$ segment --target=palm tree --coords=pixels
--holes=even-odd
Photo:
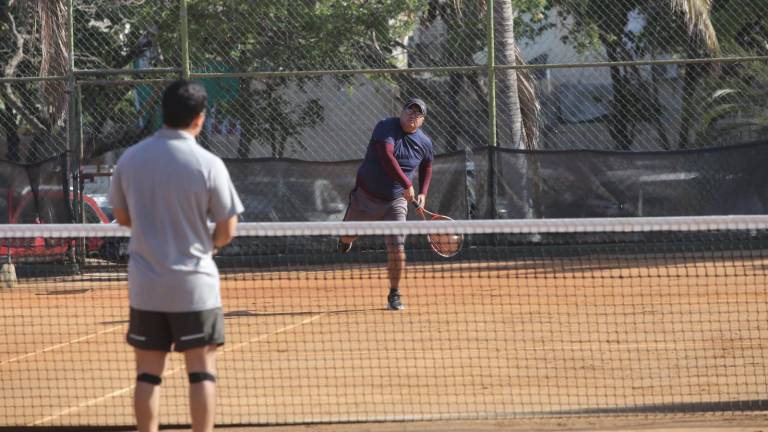
[[[688,34],[686,50],[689,58],[696,58],[709,55],[713,57],[719,55],[720,49],[716,33],[710,19],[710,12],[713,0],[669,0],[674,11],[681,15]],[[683,107],[678,144],[679,148],[686,148],[689,143],[689,133],[693,119],[694,105],[694,96],[699,84],[708,70],[713,68],[698,64],[687,64],[685,68],[683,95]]]
[[[473,54],[485,47],[493,50],[496,65],[503,66],[494,70],[494,80],[496,87],[496,117],[495,129],[497,146],[518,149],[534,149],[538,147],[540,124],[540,104],[536,95],[533,74],[528,70],[503,67],[525,64],[515,38],[515,20],[517,13],[515,0],[501,0],[451,1],[431,0],[425,23],[429,25],[436,16],[440,16],[447,27],[447,45],[442,63],[451,66],[474,63]],[[467,83],[474,92],[478,102],[485,99],[476,76],[466,76],[452,73],[447,91],[448,106],[462,106],[460,98],[465,97],[461,90]],[[496,217],[498,180],[504,168],[492,150],[489,154],[489,210],[485,217]],[[531,172],[532,184],[520,184],[520,193],[525,197],[534,196],[539,177],[535,162],[530,158],[522,161],[516,172]],[[494,47],[488,47],[487,32],[482,31],[487,14],[493,12],[493,27]],[[473,124],[472,119],[464,119],[465,113],[453,111],[448,113],[447,121],[454,125]],[[455,142],[460,142],[460,134],[472,135],[471,131],[452,130],[456,137],[450,137]],[[523,211],[527,217],[534,217],[535,210],[527,208]],[[525,203],[538,201],[524,198]]]
[[[763,137],[768,135],[768,89],[760,86],[748,87],[742,85],[715,91],[707,100],[705,106],[706,112],[702,117],[698,131],[703,139],[710,143],[715,143],[719,140],[727,139],[734,134],[743,135],[745,130],[751,132],[751,137]]]
[[[522,149],[535,149],[538,144],[540,120],[540,104],[536,95],[533,76],[528,69],[504,69],[496,72],[497,82],[497,121],[498,141],[501,147],[506,147]],[[512,0],[495,0],[493,4],[494,23],[495,61],[497,65],[524,65],[525,63],[515,39],[514,30],[514,22],[517,12],[513,5]]]
[[[497,82],[497,121],[496,125],[498,141],[502,147],[509,147],[517,149],[535,149],[538,143],[540,122],[540,105],[533,86],[533,77],[529,70],[504,69],[496,72]],[[493,3],[493,24],[495,61],[497,65],[520,65],[525,64],[514,36],[514,22],[517,12],[510,0],[498,0]],[[529,176],[523,175],[519,182],[519,194],[522,213],[513,216],[529,218],[536,218],[539,214],[541,179],[535,154],[526,153],[525,157],[520,159],[516,172],[525,173],[531,172]],[[495,178],[490,178],[491,194],[492,216],[496,218],[499,205],[496,201],[497,190]],[[505,166],[497,162],[492,154],[490,175],[497,171],[500,175]]]
[[[533,73],[525,69],[498,69],[496,75],[498,104],[497,109],[497,132],[501,138],[497,141],[501,146],[515,148],[536,148],[538,144],[541,107],[536,95]],[[421,26],[428,27],[439,17],[446,27],[445,45],[439,58],[429,58],[429,63],[445,66],[455,66],[473,64],[475,54],[487,46],[486,18],[489,2],[485,0],[461,1],[430,0],[427,12],[421,21]],[[525,64],[515,37],[515,19],[518,13],[514,0],[495,0],[493,4],[494,17],[495,63],[500,66]],[[464,106],[468,90],[477,103],[487,99],[477,74],[450,74],[445,89],[446,106]],[[473,112],[471,118],[459,110],[450,110],[445,113],[447,124],[458,125],[450,130],[455,135],[448,138],[451,143],[459,143],[469,137],[472,142],[477,130],[458,130],[460,125],[473,124],[475,119],[483,115],[479,112]],[[432,49],[417,53],[419,57],[429,57],[433,55]],[[478,111],[484,111],[484,105]]]

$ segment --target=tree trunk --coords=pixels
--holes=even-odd
[[[660,85],[662,81],[664,67],[660,65],[651,65],[652,75],[652,88],[653,106],[654,110],[653,115],[653,119],[661,145],[664,150],[670,150],[669,140],[667,133],[667,127],[663,120],[664,111],[663,110],[663,105],[660,100]]]
[[[20,138],[18,134],[18,125],[13,113],[7,109],[0,110],[0,125],[2,125],[5,130],[7,144],[6,159],[10,161],[19,162],[21,161],[20,154]]]
[[[502,194],[501,200],[491,200],[491,203],[497,202],[496,209],[492,209],[492,214],[497,217],[507,217],[531,219],[537,218],[539,214],[540,197],[539,193],[541,180],[536,158],[533,153],[527,153],[515,158],[517,166],[509,167],[496,163],[502,159],[496,157],[494,171],[497,177],[498,191],[508,191]],[[498,70],[495,75],[497,79],[497,141],[499,147],[518,149],[525,149],[524,137],[523,116],[518,82],[520,78],[516,69]],[[517,13],[510,0],[496,0],[493,7],[494,19],[494,28],[495,56],[497,65],[517,65],[516,44],[514,32],[514,20]],[[505,182],[505,173],[511,168],[518,178],[514,185]],[[537,241],[538,236],[531,236],[531,241]]]
[[[518,94],[517,71],[513,69],[497,71],[497,134],[499,147],[522,149],[522,119],[521,108]],[[496,0],[493,5],[494,23],[495,56],[497,65],[515,65],[515,57],[514,20],[516,13],[510,0]]]
[[[685,149],[689,147],[690,141],[690,131],[695,109],[694,100],[696,91],[704,70],[701,64],[687,64],[684,68],[683,84],[682,107],[678,145],[678,149]],[[694,49],[689,49],[689,58],[696,58],[696,54]]]
[[[630,126],[630,121],[629,116],[633,114],[630,106],[632,95],[630,88],[630,80],[627,74],[622,72],[622,68],[617,66],[611,66],[610,71],[612,84],[613,96],[611,104],[611,112],[609,116],[609,132],[617,150],[630,150],[633,138]],[[604,43],[609,61],[616,62],[628,60],[623,57],[621,48],[618,45],[622,42],[613,42],[609,41],[604,38]]]
[[[255,140],[258,135],[258,125],[255,120],[256,118],[256,112],[255,101],[259,101],[257,93],[251,89],[251,80],[240,80],[237,102],[237,106],[243,109],[235,115],[238,116],[242,126],[241,136],[239,137],[237,153],[238,158],[244,159],[249,157],[251,150],[251,143]]]
[[[447,146],[448,151],[460,150],[466,147],[471,147],[472,145],[466,141],[467,133],[466,125],[473,125],[473,123],[462,109],[458,108],[463,106],[462,100],[465,96],[464,91],[464,84],[466,77],[461,74],[452,74],[449,78],[447,89],[447,96],[453,109],[447,110],[448,124],[456,126],[448,129],[446,138],[448,139]]]
[[[37,6],[40,22],[40,41],[41,45],[40,76],[50,76],[65,75],[67,71],[68,55],[66,31],[67,9],[64,0],[50,0],[42,2],[37,2]],[[61,81],[47,81],[42,83],[43,116],[52,129],[63,127],[67,112],[68,96],[65,83]]]

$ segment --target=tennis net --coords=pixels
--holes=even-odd
[[[239,225],[238,237],[216,257],[221,274],[227,343],[219,351],[217,425],[244,425],[479,419],[562,416],[661,415],[712,412],[728,415],[768,409],[766,357],[768,349],[768,216],[726,216],[718,217],[427,222],[269,223]],[[0,272],[0,321],[4,337],[0,343],[0,371],[5,389],[0,394],[0,428],[117,426],[133,424],[131,398],[135,377],[132,352],[124,341],[128,316],[126,259],[129,231],[114,225],[4,225],[0,227],[0,255],[11,259]],[[187,385],[182,356],[171,354],[163,378],[162,423],[188,424]],[[406,235],[407,266],[400,285],[405,311],[386,310],[389,281],[385,235]],[[428,232],[464,236],[461,251],[450,259],[435,255],[426,240]],[[348,254],[337,252],[338,235],[361,235]]]

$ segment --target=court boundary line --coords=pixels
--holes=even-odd
[[[30,357],[41,354],[61,348],[69,345],[73,345],[82,341],[96,337],[106,333],[109,333],[126,326],[126,324],[122,324],[117,326],[84,336],[79,337],[69,341],[56,344],[37,351],[31,352],[15,357],[0,362],[0,366],[12,363]]]
[[[124,394],[135,388],[135,383],[127,387],[112,392],[99,397],[82,402],[75,406],[70,407],[51,415],[27,424],[26,427],[32,427],[41,425],[63,416],[70,414],[84,408],[90,407],[110,398]],[[270,333],[263,334],[246,341],[233,345],[231,348],[226,346],[220,352],[226,353],[250,344],[293,329],[309,323],[329,314],[324,312],[305,319],[300,322],[283,327]],[[184,369],[184,365],[163,372],[163,377],[171,376]]]

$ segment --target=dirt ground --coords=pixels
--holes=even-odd
[[[384,309],[387,283],[385,270],[379,266],[329,270],[314,268],[227,273],[222,290],[225,306],[227,342],[220,351],[217,422],[223,426],[252,424],[288,426],[228,427],[222,430],[276,432],[317,431],[595,431],[760,431],[768,421],[750,411],[764,412],[768,382],[765,365],[768,344],[768,300],[765,259],[709,262],[644,257],[642,261],[594,262],[570,259],[525,262],[463,263],[411,266],[403,292],[407,310],[393,313]],[[127,314],[127,293],[124,274],[93,274],[42,281],[21,281],[15,289],[0,291],[0,327],[5,337],[0,343],[0,371],[5,389],[0,395],[0,427],[27,426],[132,425],[131,398],[134,378],[132,353],[124,342]],[[163,379],[163,424],[187,424],[185,373],[180,355],[171,355]]]

